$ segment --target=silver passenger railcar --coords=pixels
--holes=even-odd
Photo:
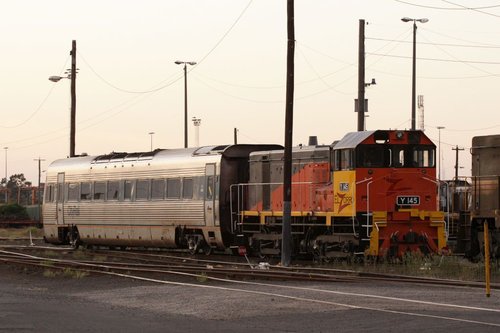
[[[82,156],[54,161],[47,170],[46,187],[43,208],[44,234],[47,241],[51,243],[77,245],[81,243],[85,245],[169,247],[188,248],[194,252],[200,250],[223,249],[233,245],[235,236],[231,231],[230,185],[248,181],[248,157],[250,152],[283,148],[277,145],[233,145],[167,150],[157,150],[145,153],[115,153],[97,156]]]

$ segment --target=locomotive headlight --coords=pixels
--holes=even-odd
[[[400,140],[403,139],[404,133],[400,131],[399,131],[397,132],[396,133],[396,138]]]

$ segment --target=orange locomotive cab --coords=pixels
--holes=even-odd
[[[350,196],[344,191],[348,185],[353,189],[350,194],[354,199],[349,208],[349,200],[336,200],[335,212],[340,215],[347,209],[347,213],[355,212],[359,227],[360,248],[365,248],[368,255],[380,256],[387,255],[400,257],[406,252],[437,253],[446,247],[444,214],[436,209],[438,191],[435,166],[435,145],[420,131],[378,130],[380,131],[348,133],[334,148],[335,163],[334,172],[334,198]]]

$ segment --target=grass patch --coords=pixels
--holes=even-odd
[[[41,261],[41,264],[45,266],[52,267],[54,266],[54,262],[49,260],[45,260]]]
[[[5,238],[29,238],[30,236],[30,231],[33,238],[38,238],[43,237],[43,230],[42,228],[32,227],[24,227],[22,228],[0,228],[0,237]]]
[[[352,263],[345,261],[335,261],[327,265],[331,266],[363,272],[389,274],[423,277],[470,281],[484,281],[485,277],[485,268],[484,261],[474,263],[462,257],[450,256],[426,256],[419,254],[408,253],[402,258],[394,259],[380,258],[374,259],[365,258],[362,263]],[[500,261],[495,259],[490,263],[491,271],[491,282],[496,283],[500,283]]]
[[[58,276],[59,274],[59,272],[53,270],[47,269],[48,270],[44,270],[43,275],[44,277],[49,278],[54,278]]]
[[[69,268],[64,268],[62,272],[62,275],[65,277],[76,279],[81,279],[89,275],[89,273],[84,271],[76,270]]]
[[[198,276],[197,274],[196,280],[201,283],[203,283],[207,282],[208,278],[207,274],[205,272],[201,272]]]

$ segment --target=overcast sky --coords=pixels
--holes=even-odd
[[[160,0],[12,1],[0,0],[0,97],[0,148],[7,147],[8,175],[21,172],[36,184],[38,175],[36,158],[43,158],[42,169],[55,159],[64,158],[69,154],[70,80],[54,83],[47,80],[50,75],[62,75],[71,64],[69,54],[72,39],[77,40],[77,122],[76,153],[103,154],[115,151],[149,151],[152,131],[154,148],[178,148],[184,145],[184,87],[182,67],[173,63],[177,60],[198,62],[188,72],[189,118],[201,117],[200,145],[227,144],[233,143],[233,129],[238,128],[238,143],[284,143],[286,48],[286,0]],[[438,145],[438,126],[446,126],[441,132],[442,179],[454,177],[455,145],[460,146],[460,175],[470,175],[470,149],[472,136],[500,133],[500,118],[497,111],[500,97],[500,2],[491,0],[406,0],[295,0],[296,45],[295,62],[294,144],[306,143],[309,135],[318,135],[319,143],[328,144],[357,129],[354,101],[357,96],[358,19],[366,19],[366,79],[376,78],[377,85],[367,88],[365,97],[369,99],[367,130],[411,127],[411,80],[412,24],[402,22],[401,17],[428,18],[429,22],[417,26],[417,94],[425,96],[425,133]],[[189,144],[194,146],[194,126],[189,122]]]

